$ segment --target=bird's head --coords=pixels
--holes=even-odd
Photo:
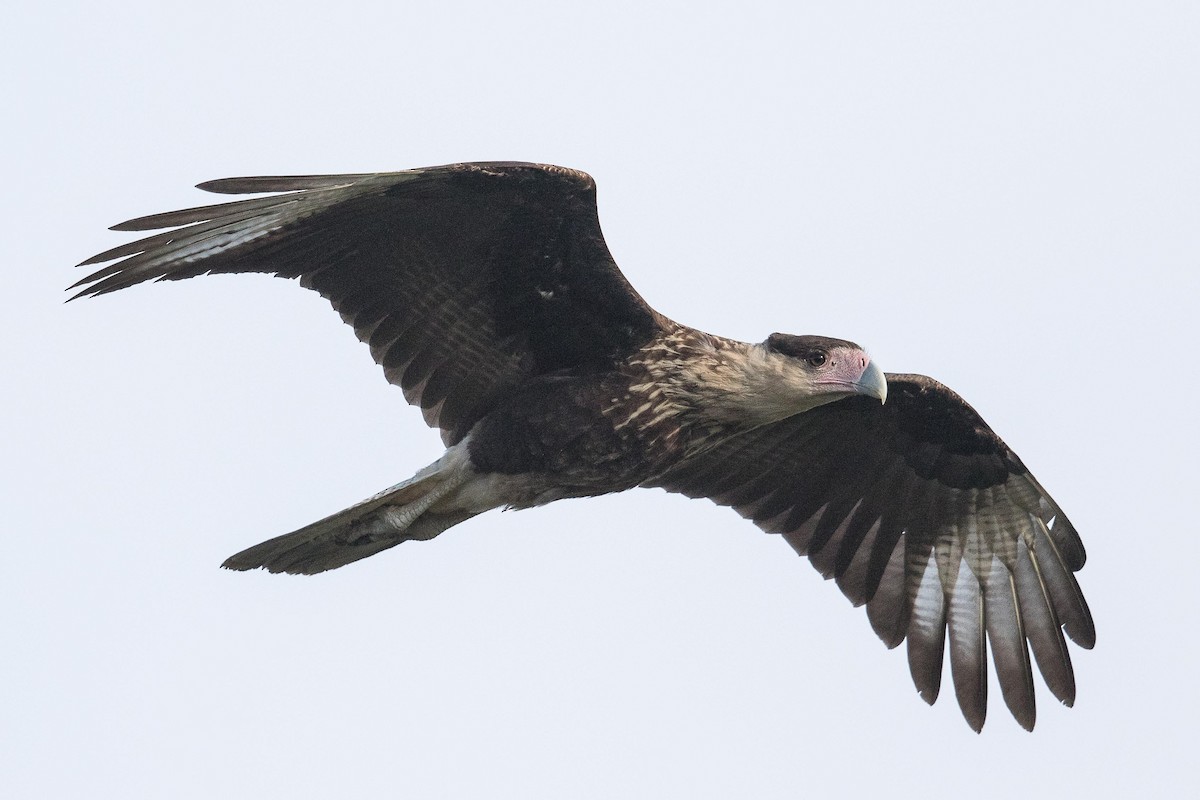
[[[884,374],[860,346],[850,341],[818,336],[798,336],[774,332],[761,346],[771,356],[788,359],[788,371],[797,389],[828,402],[860,393],[886,402],[887,386]]]
[[[769,424],[837,400],[856,395],[872,396],[882,402],[886,401],[887,383],[884,374],[860,346],[850,341],[818,336],[798,336],[776,333],[760,344],[711,349],[707,358],[690,357],[673,363],[684,380],[675,381],[681,391],[697,394],[692,402],[716,421],[751,427]]]
[[[730,387],[737,396],[737,412],[729,414],[753,425],[767,424],[852,395],[865,395],[885,401],[887,389],[885,376],[862,348],[852,342],[820,336],[798,336],[774,333],[765,342],[750,347],[737,379]],[[733,412],[732,408],[721,411]]]

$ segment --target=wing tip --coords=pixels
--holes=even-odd
[[[1096,642],[1096,633],[1094,624],[1078,625],[1074,625],[1069,623],[1063,626],[1068,637],[1078,646],[1085,650],[1090,650],[1094,649]],[[1092,622],[1089,618],[1088,623]]]
[[[223,569],[239,572],[246,572],[258,569],[262,569],[272,574],[314,575],[328,570],[332,567],[326,567],[311,569],[309,562],[289,563],[287,559],[277,559],[265,561],[257,558],[241,558],[244,553],[238,553],[228,558],[219,566]]]
[[[986,705],[968,708],[960,705],[962,713],[970,728],[977,734],[981,733],[986,721]]]
[[[1032,732],[1036,724],[1036,709],[1032,704],[1025,706],[1018,708],[1009,707],[1010,712],[1022,729],[1028,732]]]
[[[224,178],[222,179],[212,179],[195,184],[195,188],[206,192],[222,194],[234,193],[222,188],[235,179]]]

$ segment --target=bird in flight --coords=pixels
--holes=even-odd
[[[883,373],[857,343],[821,336],[774,333],[755,345],[727,339],[670,320],[645,303],[613,262],[599,227],[594,181],[585,173],[560,167],[519,163],[467,163],[389,173],[223,179],[200,184],[208,192],[265,196],[142,217],[114,226],[114,231],[162,231],[83,261],[104,266],[75,284],[79,296],[104,294],[150,280],[251,272],[294,278],[327,298],[447,445],[443,456],[408,479],[336,514],[233,555],[225,568],[309,574],[335,569],[410,540],[427,540],[491,508],[530,508],[561,499],[656,487],[731,507],[765,531],[779,534],[858,605],[865,605],[870,623],[889,648],[906,641],[911,674],[921,697],[932,705],[939,692],[948,633],[951,674],[959,706],[972,729],[980,730],[986,717],[988,644],[1004,701],[1018,722],[1030,731],[1035,723],[1034,660],[1054,698],[1071,706],[1076,687],[1065,635],[1084,648],[1094,646],[1095,626],[1074,575],[1086,558],[1075,528],[1018,457],[955,392],[926,376]]]

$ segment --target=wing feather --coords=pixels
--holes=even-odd
[[[1075,682],[1073,670],[1062,629],[1054,610],[1054,606],[1031,551],[1025,540],[1021,540],[1018,545],[1017,565],[1014,575],[1019,607],[1023,615],[1027,637],[1036,662],[1048,688],[1058,700],[1068,706],[1073,705],[1075,697]]]
[[[911,675],[919,695],[929,704],[934,704],[940,692],[947,622],[944,593],[940,580],[936,561],[931,551],[923,561],[914,557],[909,559],[909,574],[914,577],[907,582],[910,587],[907,604],[897,604],[909,608],[907,630],[907,656]]]
[[[1038,528],[1036,535],[1035,553],[1055,610],[1066,634],[1080,646],[1089,649],[1095,644],[1095,631],[1090,612],[1075,578],[1050,534],[1050,528],[1041,520],[1035,517],[1034,521]]]
[[[993,660],[1004,700],[1011,713],[1026,730],[1032,730],[1036,720],[1036,711],[1032,673],[1024,625],[1012,571],[998,558],[993,558],[990,572],[985,582],[986,629],[988,638],[992,645]]]
[[[910,670],[919,694],[930,704],[938,697],[948,635],[951,672],[959,705],[970,725],[978,731],[986,719],[988,642],[1005,703],[1021,725],[1032,729],[1036,715],[1031,665],[1035,660],[1052,694],[1063,702],[1072,703],[1076,686],[1062,631],[1085,648],[1094,644],[1094,625],[1073,573],[1084,565],[1085,553],[1074,527],[1019,459],[957,394],[926,377],[891,375],[886,406],[862,397],[839,401],[729,439],[690,458],[646,484],[729,505],[770,532],[778,532],[826,578],[833,578],[854,605],[865,605],[873,629],[890,648],[907,639]]]
[[[230,178],[199,184],[203,190],[227,194],[274,193],[265,196],[139,217],[113,227],[122,231],[170,230],[109,249],[83,262],[86,266],[112,262],[76,283],[77,297],[107,293],[150,280],[187,278],[210,273],[259,272],[300,279],[301,285],[323,294],[366,343],[390,382],[399,385],[449,443],[460,441],[492,403],[531,377],[563,369],[602,366],[624,357],[661,331],[666,321],[641,299],[619,271],[604,242],[597,218],[594,183],[583,173],[543,164],[460,164],[394,173],[317,176]]]
[[[213,193],[228,194],[244,194],[286,192],[305,190],[333,188],[358,183],[377,176],[373,173],[356,174],[293,176],[267,176],[231,178],[211,180],[198,184],[196,188]],[[415,175],[415,171],[402,174]]]
[[[889,649],[896,647],[905,640],[905,630],[909,623],[910,603],[906,601],[906,582],[905,578],[906,560],[906,548],[897,546],[889,551],[876,592],[867,603],[868,619],[874,631]],[[887,546],[881,544],[879,549],[883,549]]]
[[[955,583],[948,593],[949,601],[947,620],[951,651],[950,665],[956,694],[960,708],[972,729],[980,732],[986,717],[987,693],[987,649],[984,600],[979,582],[965,562],[961,562],[955,573]]]

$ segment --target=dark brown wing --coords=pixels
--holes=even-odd
[[[281,194],[139,218],[113,227],[117,230],[173,229],[99,254],[83,264],[117,261],[80,281],[81,295],[98,295],[153,279],[181,279],[209,273],[262,272],[295,279],[329,299],[412,403],[420,405],[429,424],[440,427],[448,444],[459,441],[499,395],[535,374],[608,363],[639,347],[659,330],[661,319],[627,283],[608,252],[598,223],[594,183],[587,174],[558,167],[527,164],[492,163],[451,165],[396,173],[328,176],[233,178],[201,184],[203,190],[235,194],[277,192]]]
[[[887,405],[862,396],[839,401],[733,438],[684,462],[651,484],[732,507],[765,530],[782,535],[827,578],[832,578],[856,605],[866,604],[872,627],[890,648],[907,639],[911,674],[922,697],[932,704],[940,688],[945,636],[949,630],[951,670],[959,705],[971,726],[979,731],[985,719],[988,640],[1006,704],[1025,729],[1034,727],[1035,707],[1028,643],[1051,692],[1069,706],[1075,697],[1074,677],[1062,630],[1083,648],[1093,647],[1096,631],[1073,573],[1084,565],[1085,551],[1072,524],[1010,449],[988,427],[976,412],[951,390],[922,375],[889,375]]]

